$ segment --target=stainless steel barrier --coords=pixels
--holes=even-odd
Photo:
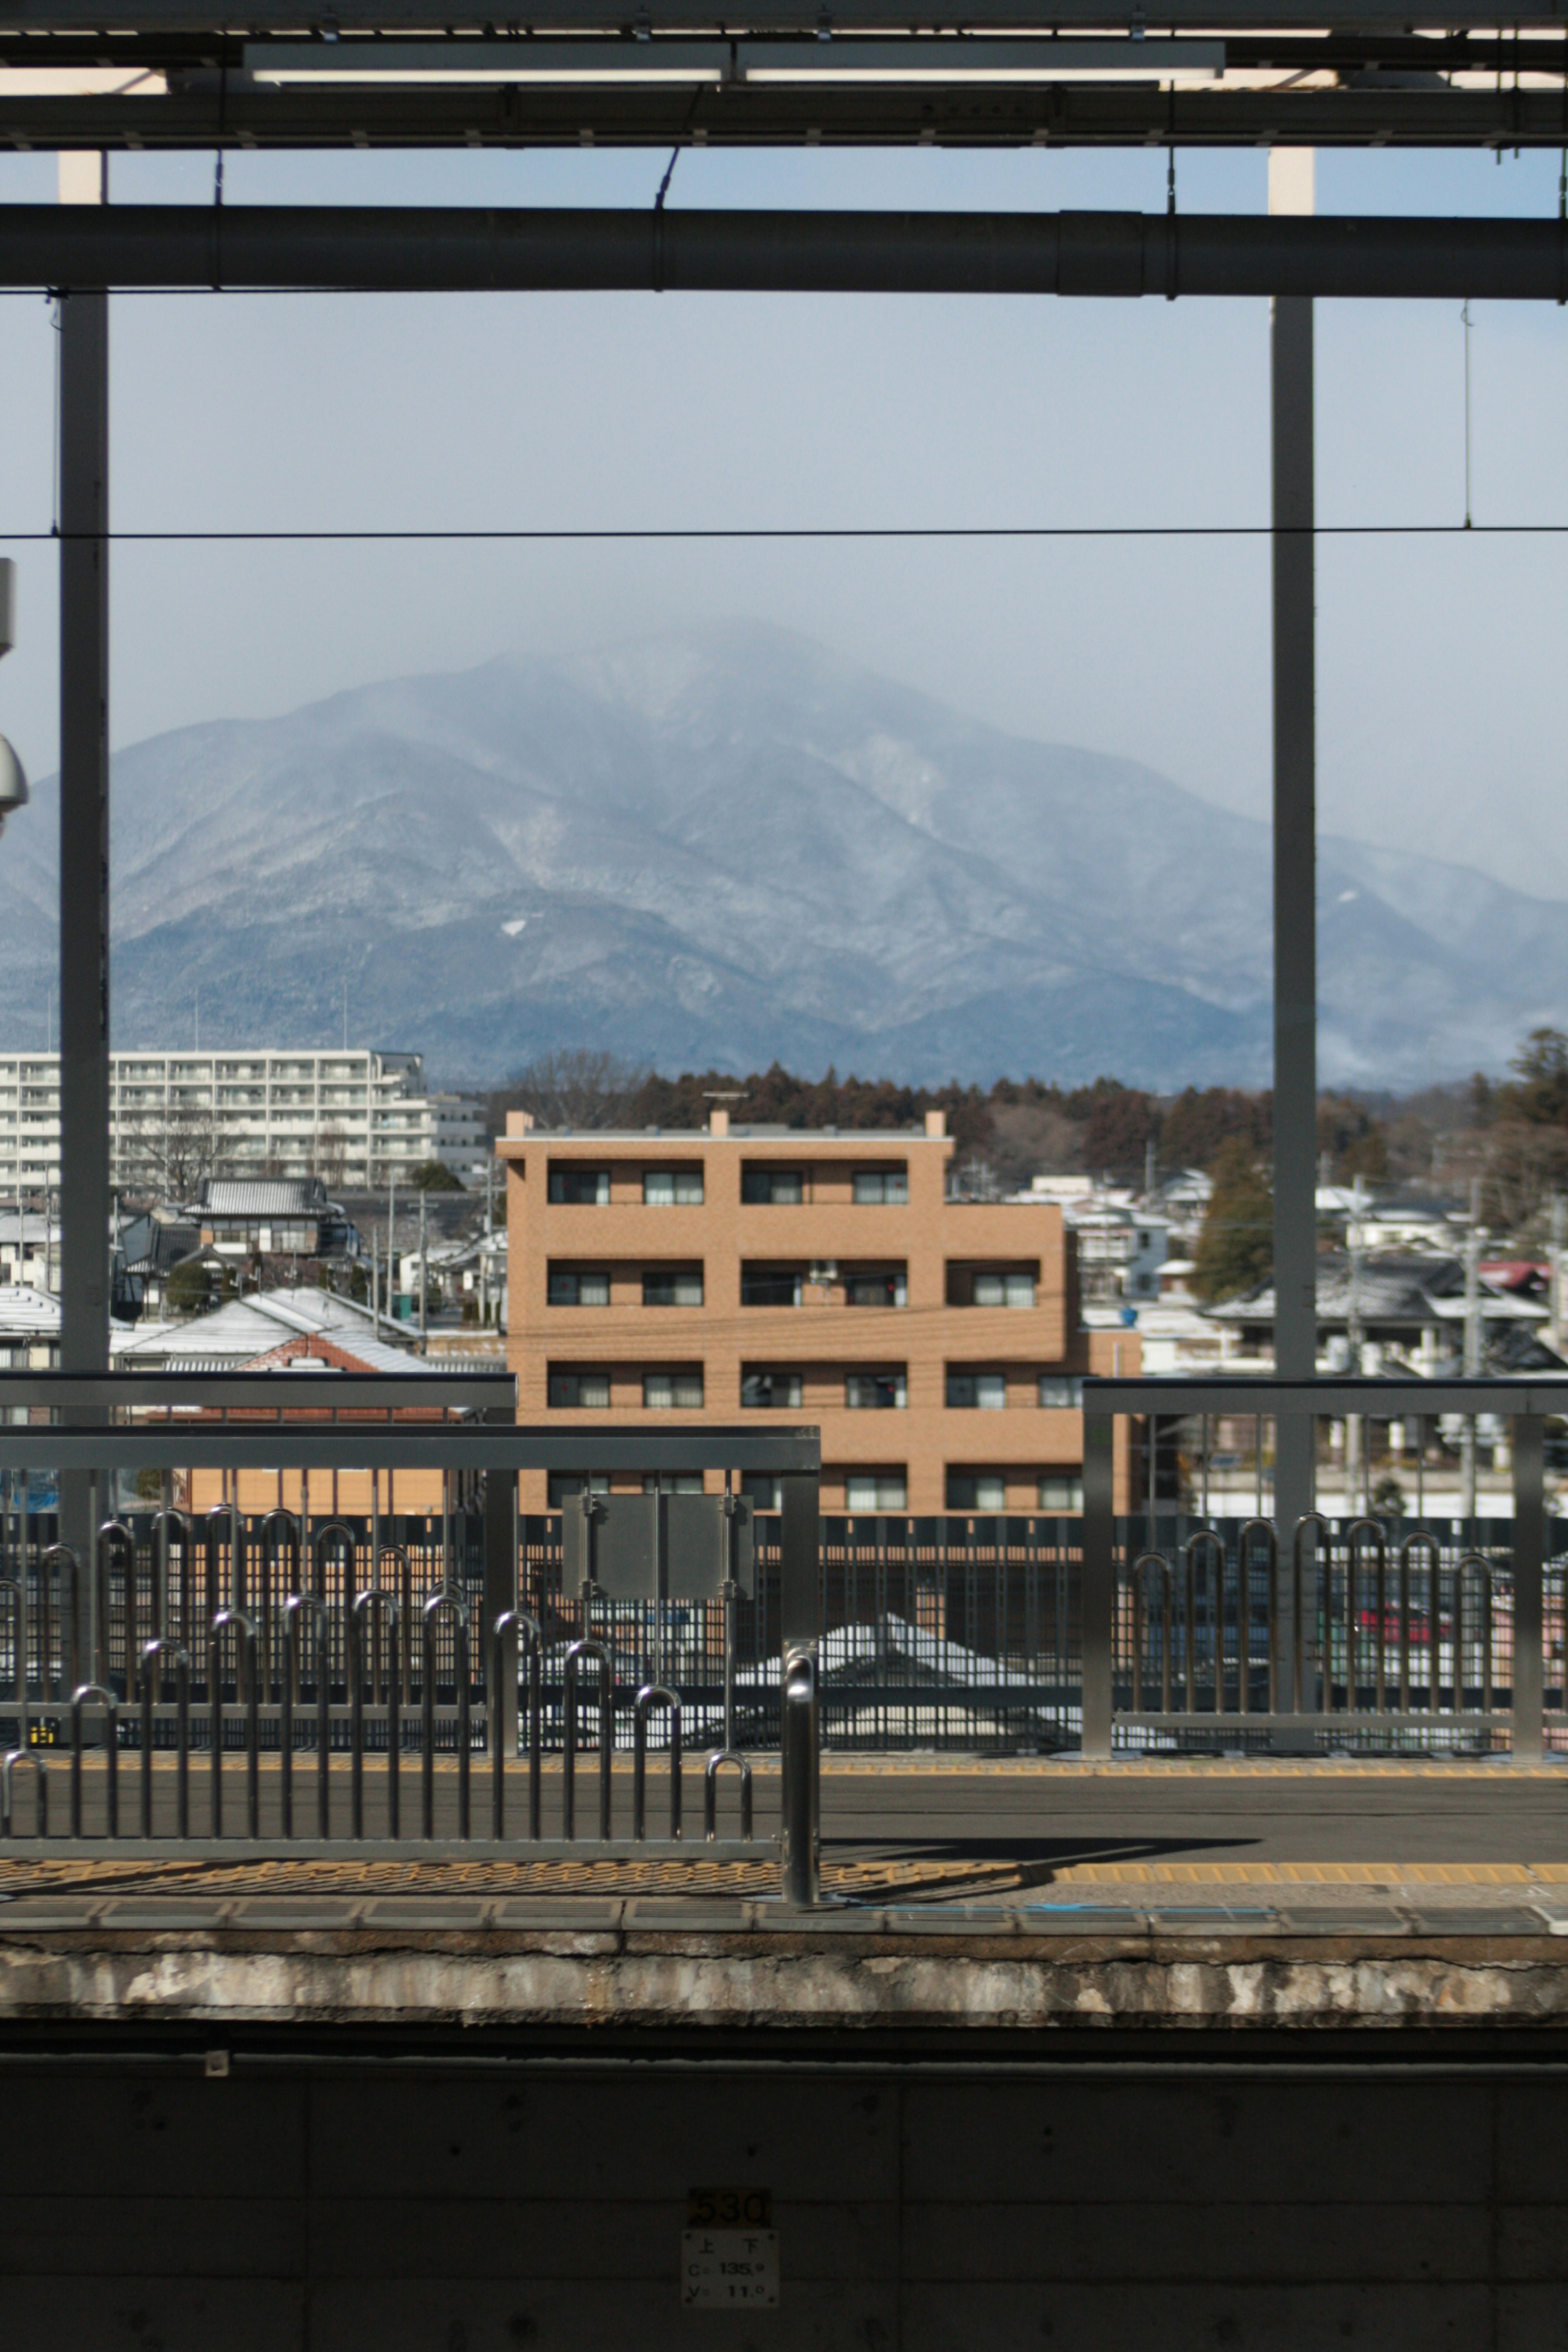
[[[785,1503],[778,1606],[790,1687],[808,1686],[805,1713],[792,1699],[791,1899],[816,1898],[816,1663],[818,1442],[816,1430],[527,1431],[505,1422],[393,1420],[411,1404],[490,1408],[496,1383],[419,1378],[369,1381],[329,1376],[280,1396],[278,1377],[111,1377],[106,1381],[0,1376],[0,1402],[35,1408],[28,1423],[0,1423],[0,1473],[88,1468],[102,1478],[163,1471],[163,1504],[148,1517],[110,1513],[98,1523],[89,1572],[68,1545],[33,1543],[25,1508],[16,1575],[0,1559],[0,1716],[16,1727],[0,1773],[0,1829],[12,1853],[298,1855],[679,1856],[759,1860],[750,1764],[728,1739],[703,1764],[704,1839],[687,1837],[681,1792],[691,1709],[675,1672],[649,1675],[587,1612],[576,1633],[520,1604],[514,1493],[519,1468],[763,1471],[782,1480]],[[340,1517],[317,1523],[279,1505],[253,1518],[237,1506],[239,1475],[349,1465],[360,1469],[425,1468],[485,1479],[482,1585],[453,1542],[475,1519],[445,1508],[417,1567],[403,1529],[374,1515],[368,1534]],[[229,1499],[195,1519],[171,1498],[169,1473],[205,1468],[230,1474]],[[48,1748],[69,1748],[70,1828],[51,1833],[47,1790]],[[647,1757],[657,1746],[669,1757],[668,1833],[648,1835]],[[629,1834],[617,1815],[615,1765],[621,1711],[633,1738]],[[546,1654],[562,1668],[559,1774],[544,1772],[554,1727],[544,1700]],[[589,1745],[598,1751],[598,1801],[591,1831],[578,1817],[577,1770]],[[489,1836],[475,1836],[471,1780],[476,1754],[490,1766]],[[121,1749],[138,1750],[135,1818],[122,1818],[118,1775]],[[720,1827],[721,1788],[738,1771],[739,1832]],[[405,1821],[402,1772],[418,1758],[418,1824]],[[732,1629],[739,1593],[734,1574],[720,1578],[713,1599]],[[31,1767],[37,1793],[31,1835],[14,1784]],[[373,1402],[386,1417],[342,1425],[322,1413],[340,1403],[361,1412]],[[314,1802],[300,1820],[298,1779],[313,1761]],[[213,1417],[217,1404],[272,1416],[251,1423]],[[103,1417],[47,1423],[39,1405]],[[232,1766],[243,1757],[244,1796],[237,1805]],[[734,1720],[733,1633],[726,1692]],[[205,1788],[191,1770],[205,1750]]]
[[[1101,1757],[1137,1735],[1177,1736],[1226,1727],[1293,1748],[1322,1737],[1379,1738],[1396,1748],[1455,1738],[1507,1748],[1521,1761],[1542,1757],[1548,1721],[1568,1715],[1568,1692],[1548,1706],[1545,1419],[1568,1414],[1568,1381],[1356,1380],[1291,1383],[1261,1379],[1086,1381],[1083,1560],[1083,1749]],[[1116,1496],[1115,1421],[1172,1415],[1381,1417],[1495,1414],[1511,1423],[1512,1520],[1467,1521],[1459,1545],[1426,1525],[1398,1532],[1365,1515],[1339,1525],[1314,1508],[1286,1526],[1258,1515],[1229,1532],[1212,1526],[1160,1540],[1158,1514],[1137,1513],[1130,1485]]]

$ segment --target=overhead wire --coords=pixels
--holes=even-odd
[[[79,538],[120,543],[347,543],[388,541],[511,542],[845,541],[1222,539],[1532,536],[1568,534],[1568,522],[1465,523],[1237,524],[803,525],[541,527],[237,528],[112,529],[105,532],[67,533],[58,529],[0,530],[0,543],[27,544]]]

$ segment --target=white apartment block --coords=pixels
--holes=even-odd
[[[473,1160],[475,1115],[460,1122],[453,1116],[453,1098],[427,1097],[420,1055],[361,1050],[310,1052],[232,1049],[211,1053],[118,1053],[110,1060],[111,1181],[121,1190],[192,1195],[202,1176],[321,1175],[331,1189],[380,1186],[435,1157]],[[59,1182],[59,1057],[57,1054],[0,1055],[0,1200],[37,1194]]]

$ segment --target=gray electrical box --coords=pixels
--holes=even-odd
[[[754,1508],[749,1497],[731,1496],[731,1514],[726,1515],[724,1496],[690,1495],[596,1495],[567,1498],[563,1510],[563,1584],[567,1595],[575,1595],[589,1577],[608,1600],[693,1600],[720,1599],[727,1575],[732,1573],[740,1592],[750,1598],[755,1590]]]

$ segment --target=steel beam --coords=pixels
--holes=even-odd
[[[160,37],[195,37],[215,52],[228,39],[249,40],[271,32],[294,40],[312,20],[344,35],[358,31],[431,37],[441,21],[422,0],[338,0],[329,16],[288,5],[247,6],[241,17],[215,10],[212,0],[146,0],[109,13],[99,0],[16,0],[5,9],[7,35],[31,37],[88,36],[92,56],[132,37],[153,46]],[[1373,0],[1338,0],[1331,15],[1282,12],[1276,0],[1217,0],[1200,17],[1205,34],[1254,37],[1268,56],[1294,57],[1313,31],[1374,41],[1397,60],[1410,49],[1412,18]],[[737,16],[704,20],[687,0],[644,0],[635,14],[639,29],[653,35],[748,34],[818,35],[827,25],[819,0],[768,0]],[[552,32],[626,37],[629,16],[600,0],[552,0],[537,20],[529,13],[506,20],[510,35],[531,36],[537,24]],[[1054,0],[1046,23],[1065,32],[1128,37],[1129,11],[1106,0]],[[1037,0],[983,0],[963,21],[967,30],[1037,34],[1044,20]],[[832,35],[886,35],[897,20],[883,0],[836,0],[830,12]],[[1431,21],[1452,35],[1468,30],[1496,37],[1500,14],[1474,0],[1462,0]],[[1149,0],[1138,9],[1138,21],[1151,36],[1192,32],[1194,17],[1174,0]],[[1560,36],[1562,16],[1540,0],[1518,18],[1518,32]],[[33,54],[40,65],[55,61],[39,41]]]
[[[1168,296],[1568,299],[1568,224],[1562,220],[1210,216],[1096,212],[1028,215],[420,208],[7,205],[0,208],[0,285],[15,288],[186,288],[408,291],[605,290],[1051,294],[1103,297]]]
[[[584,145],[931,145],[966,148],[1176,146],[1211,148],[1284,147],[1560,148],[1563,101],[1556,89],[1450,88],[1432,75],[1417,87],[1376,79],[1330,89],[1232,89],[1167,93],[1149,85],[961,88],[740,86],[699,91],[682,86],[570,89],[506,86],[258,89],[212,70],[162,95],[27,96],[14,85],[0,93],[0,147],[118,151]]]
[[[108,296],[88,290],[68,294],[60,303],[58,385],[60,696],[59,854],[60,1367],[68,1373],[90,1375],[107,1370],[110,1298],[110,1241],[109,885]],[[95,1464],[60,1464],[60,1536],[82,1559],[91,1556]],[[80,218],[81,207],[58,208]]]
[[[675,1473],[715,1468],[782,1475],[785,1496],[810,1487],[798,1524],[809,1532],[785,1543],[797,1563],[803,1562],[815,1522],[821,1436],[812,1426],[754,1432],[698,1426],[665,1432],[636,1427],[552,1429],[418,1423],[343,1426],[319,1422],[276,1424],[216,1424],[210,1421],[109,1428],[0,1427],[0,1469],[48,1465],[65,1470],[153,1467],[230,1467],[245,1469],[418,1468],[513,1472],[525,1469],[580,1473],[606,1468]],[[816,1606],[802,1593],[800,1610]]]

